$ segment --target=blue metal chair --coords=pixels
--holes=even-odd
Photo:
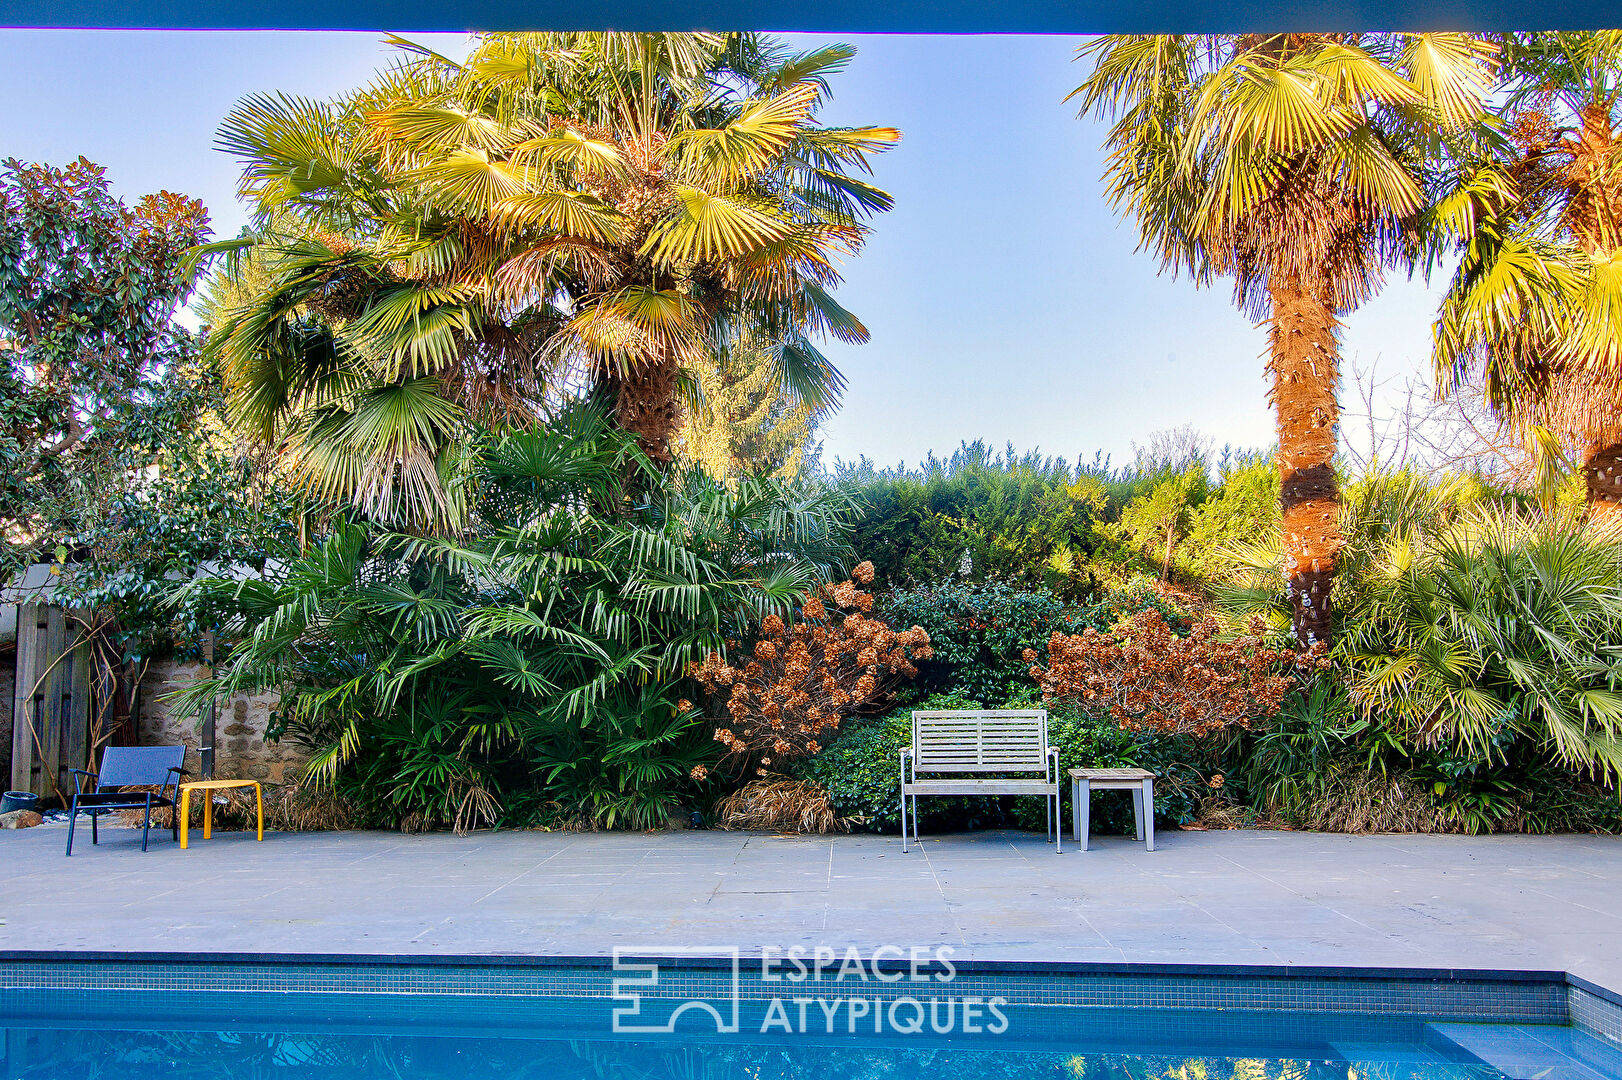
[[[66,854],[71,857],[76,818],[83,812],[92,816],[92,844],[98,843],[97,822],[101,814],[127,810],[144,810],[142,850],[147,851],[152,809],[175,806],[174,798],[181,780],[187,774],[183,767],[186,749],[183,745],[136,747],[106,747],[100,772],[74,769],[75,789],[70,808],[70,819]],[[126,787],[160,787],[160,793],[120,791]],[[81,778],[87,778],[94,787],[90,792],[80,791]],[[178,820],[177,816],[171,827],[172,834],[178,841]]]

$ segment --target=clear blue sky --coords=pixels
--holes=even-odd
[[[874,336],[870,345],[828,349],[851,383],[844,407],[825,427],[826,456],[909,463],[975,438],[1072,457],[1102,449],[1121,463],[1154,431],[1191,423],[1218,443],[1260,447],[1272,440],[1262,356],[1266,336],[1235,311],[1224,288],[1203,292],[1158,274],[1154,259],[1135,252],[1136,234],[1102,201],[1101,125],[1079,119],[1063,99],[1085,73],[1070,60],[1078,38],[857,36],[858,58],[836,82],[828,122],[887,124],[904,131],[904,143],[879,159],[877,180],[897,197],[897,209],[879,219],[867,250],[846,267],[841,299],[867,322]],[[107,167],[119,193],[127,198],[164,187],[204,199],[220,235],[233,234],[245,218],[234,199],[235,165],[212,146],[218,121],[244,93],[276,90],[324,97],[361,82],[388,56],[377,34],[0,31],[0,156],[58,163],[83,155]],[[1389,374],[1423,370],[1435,290],[1399,279],[1348,323],[1345,355]],[[448,38],[435,47],[460,52],[462,38]]]

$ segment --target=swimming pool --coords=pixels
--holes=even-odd
[[[1298,969],[1131,965],[978,964],[925,957],[848,958],[768,963],[757,957],[495,958],[55,955],[0,955],[0,1080],[163,1078],[407,1080],[586,1080],[788,1080],[792,1078],[1166,1080],[1493,1080],[1502,1076],[1569,1080],[1622,1080],[1622,1003],[1605,991],[1558,973]]]

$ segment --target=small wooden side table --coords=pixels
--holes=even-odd
[[[179,845],[183,850],[188,847],[189,801],[193,791],[204,791],[203,838],[210,839],[212,830],[212,790],[252,787],[255,792],[257,819],[257,840],[263,842],[263,813],[262,786],[258,780],[246,780],[217,779],[182,783],[180,787],[179,824]]]
[[[1152,852],[1154,848],[1154,829],[1153,772],[1136,768],[1073,768],[1068,771],[1072,781],[1073,826],[1077,842],[1083,851],[1088,849],[1091,791],[1103,789],[1128,789],[1132,790],[1138,840],[1146,841],[1146,850]]]

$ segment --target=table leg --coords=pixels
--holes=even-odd
[[[1076,805],[1077,843],[1082,851],[1089,850],[1090,816],[1090,798],[1091,790],[1090,779],[1077,780],[1074,795]]]
[[[204,839],[211,839],[213,793],[211,789],[204,792],[203,835]]]
[[[188,846],[189,804],[191,793],[190,789],[183,789],[181,793],[181,804],[178,810],[179,816],[179,847],[185,850]]]
[[[1143,793],[1141,784],[1132,788],[1132,796],[1134,812],[1136,833],[1135,840],[1144,841],[1144,816]]]
[[[1154,811],[1153,778],[1147,778],[1143,781],[1142,790],[1142,798],[1144,805],[1144,827],[1146,838],[1146,850],[1150,852],[1154,851]]]
[[[257,828],[257,840],[262,842],[264,829],[263,822],[262,785],[255,783],[254,787],[256,796]]]

